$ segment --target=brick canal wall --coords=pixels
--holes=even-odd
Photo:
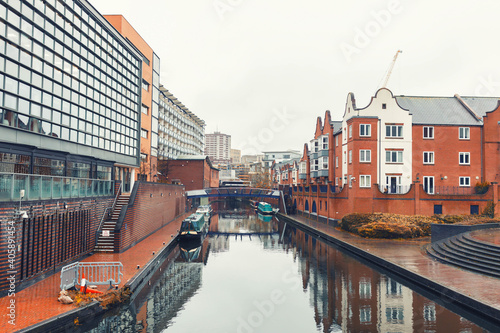
[[[186,200],[184,186],[157,183],[143,182],[136,182],[132,191],[128,205],[123,207],[117,224],[115,230],[115,251],[122,252],[139,242],[176,218],[176,217],[185,212],[186,206]],[[168,242],[168,238],[164,241]]]
[[[436,213],[449,214],[470,214],[474,212],[481,213],[490,201],[494,203],[497,217],[500,211],[499,207],[500,188],[497,183],[491,185],[485,194],[429,194],[425,192],[421,184],[417,183],[412,185],[408,192],[403,194],[390,194],[381,192],[375,183],[371,188],[360,190],[346,186],[338,192],[334,192],[332,187],[324,185],[292,186],[291,190],[287,187],[283,187],[284,193],[289,195],[291,205],[295,205],[298,211],[315,216],[333,219],[339,219],[350,213],[374,213],[378,212],[411,215],[432,215]]]
[[[93,251],[96,240],[96,231],[105,209],[112,205],[115,196],[78,199],[31,201],[22,201],[22,209],[27,211],[29,218],[23,220],[16,216],[15,211],[20,207],[18,202],[0,203],[0,296],[7,295],[9,288],[8,276],[15,275],[16,292],[58,271],[61,267],[86,255]]]

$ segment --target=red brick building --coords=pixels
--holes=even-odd
[[[168,175],[168,179],[171,181],[179,180],[185,187],[186,191],[196,190],[210,188],[215,188],[219,187],[219,169],[215,168],[210,161],[209,157],[201,155],[184,155],[175,160],[169,160]]]
[[[330,111],[326,111],[324,119],[317,118],[314,138],[304,146],[304,152],[299,164],[298,185],[293,187],[293,196],[298,209],[326,218],[338,218],[349,212],[390,212],[408,214],[432,214],[436,213],[453,214],[479,213],[489,201],[498,202],[499,160],[500,134],[499,123],[500,119],[499,98],[485,97],[419,97],[395,96],[386,88],[378,90],[367,106],[361,108],[356,106],[356,101],[352,92],[348,96],[342,121],[331,121]],[[283,185],[290,185],[285,176],[291,165],[273,169],[272,179]],[[485,182],[490,183],[487,193],[477,193],[476,184]]]

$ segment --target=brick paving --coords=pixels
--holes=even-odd
[[[8,324],[7,307],[11,299],[8,296],[0,298],[0,312],[2,320],[2,327],[0,331],[5,332],[14,332],[53,317],[57,316],[74,309],[77,306],[71,305],[64,305],[57,301],[57,299],[60,289],[60,271],[51,276],[15,294],[16,326]],[[156,253],[163,248],[163,241],[166,245],[172,238],[176,236],[182,221],[190,212],[182,215],[139,243],[122,253],[97,253],[82,260],[82,262],[92,262],[120,261],[124,266],[124,275],[120,284],[120,288],[138,272],[137,265],[144,266],[152,257],[152,251]]]

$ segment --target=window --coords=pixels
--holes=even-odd
[[[386,125],[386,137],[403,137],[403,126],[401,125]]]
[[[147,115],[148,113],[149,108],[145,105],[143,103],[141,109],[142,113],[143,113]]]
[[[462,165],[470,165],[470,153],[468,152],[460,152],[459,155],[459,164]]]
[[[148,136],[148,131],[144,129],[141,128],[141,136],[142,138],[146,138],[147,140]]]
[[[469,140],[470,138],[470,128],[468,127],[460,127],[459,130],[459,139],[464,140]]]
[[[335,138],[335,145],[338,146],[338,134]]]
[[[353,179],[352,175],[349,175],[349,188],[352,188],[353,183]]]
[[[326,136],[325,135],[322,139],[322,149],[324,150],[328,149],[328,137]]]
[[[429,194],[434,194],[434,177],[432,176],[424,176],[423,179],[423,187],[425,192]]]
[[[320,163],[322,169],[328,169],[328,157],[323,157],[319,160],[322,160],[320,161],[321,165]]]
[[[359,184],[360,188],[367,188],[371,187],[371,175],[360,175],[360,182]]]
[[[142,163],[143,162],[147,162],[147,154],[142,153],[140,155]]]
[[[386,153],[386,162],[389,163],[402,163],[403,161],[403,151],[395,151],[387,150]]]
[[[352,164],[352,150],[349,150],[349,164]]]
[[[433,303],[427,303],[429,304],[424,304],[423,311],[423,316],[425,321],[430,322],[435,322],[436,320],[436,313],[435,304]]]
[[[370,137],[371,135],[371,124],[360,124],[360,136],[365,137]]]
[[[470,177],[459,177],[459,186],[463,186],[467,187],[470,186]]]
[[[349,125],[349,133],[348,131],[349,138],[352,138],[352,125],[353,124]]]
[[[383,103],[382,105],[382,109],[386,109],[387,107],[386,103]]]
[[[394,324],[404,324],[404,311],[403,307],[386,307],[386,317],[387,323]]]
[[[142,87],[145,91],[149,91],[149,83],[147,81],[143,80],[142,81]]]
[[[423,129],[423,138],[426,139],[433,139],[434,137],[434,127],[430,126],[424,126]]]
[[[434,164],[434,152],[423,152],[423,163],[426,164]]]
[[[336,160],[335,165],[336,163],[336,167],[337,169],[339,164],[338,161],[338,156],[336,156]]]
[[[361,307],[360,308],[360,314],[359,316],[361,325],[362,324],[370,324],[371,322],[371,310],[370,306],[366,305]]]
[[[360,150],[360,162],[371,162],[371,150]]]
[[[371,294],[371,282],[370,278],[363,277],[360,279],[359,286],[359,295],[361,299],[370,299],[372,295]]]

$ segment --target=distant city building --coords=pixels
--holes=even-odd
[[[206,134],[205,141],[205,155],[208,155],[214,164],[229,164],[231,160],[231,154],[230,156],[231,146],[231,136],[226,134],[221,133],[216,131],[212,134]]]
[[[159,112],[159,159],[175,159],[182,155],[204,155],[204,150],[205,122],[193,113],[162,85],[160,85]]]
[[[241,158],[241,163],[246,165],[250,165],[251,163],[260,162],[264,159],[264,154],[261,154],[257,155],[243,155]]]
[[[161,161],[161,163],[168,163],[168,174],[166,176],[169,182],[180,183],[185,186],[186,191],[210,188],[219,187],[219,170],[214,167],[210,159],[204,155],[180,155],[176,160]]]
[[[269,170],[274,162],[278,163],[281,162],[302,157],[302,155],[300,151],[292,150],[288,150],[284,151],[271,151],[263,152],[264,154],[263,162],[265,170]]]
[[[241,150],[235,149],[231,149],[230,154],[231,163],[233,164],[237,164],[241,163]]]

